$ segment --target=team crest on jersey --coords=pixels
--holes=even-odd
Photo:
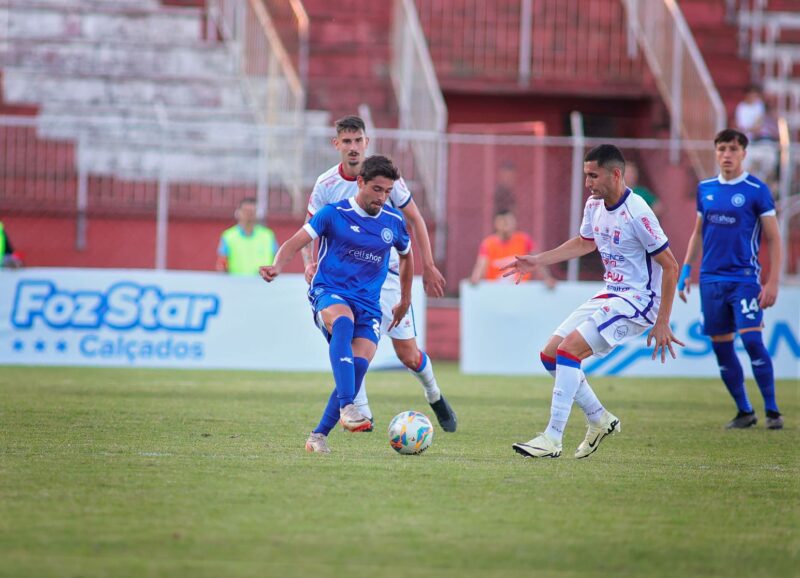
[[[620,243],[621,234],[621,230],[619,229],[614,229],[613,234],[613,238],[612,236],[613,243],[619,245]]]
[[[627,334],[628,332],[628,327],[624,326],[620,326],[615,329],[614,334],[614,338],[618,341],[622,340]]]
[[[732,196],[731,200],[732,204],[736,207],[740,207],[744,205],[745,203],[745,197],[742,193],[738,193]]]
[[[393,242],[393,238],[394,238],[392,231],[388,228],[384,228],[381,232],[381,236],[385,243],[390,244]]]

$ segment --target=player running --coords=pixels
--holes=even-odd
[[[400,286],[398,272],[397,257],[393,255],[389,264],[389,272],[381,292],[381,307],[383,314],[380,330],[392,339],[393,346],[398,358],[418,380],[424,389],[426,398],[444,431],[455,432],[457,427],[457,416],[441,392],[434,374],[432,362],[426,353],[419,349],[416,339],[413,307],[408,309],[408,314],[397,324],[392,325],[392,308],[399,298]],[[332,141],[341,157],[341,162],[319,176],[309,199],[307,221],[325,206],[354,196],[358,190],[356,180],[361,170],[369,140],[365,133],[365,122],[358,116],[346,116],[335,122],[337,136]],[[423,272],[423,283],[426,293],[432,297],[442,297],[445,280],[434,264],[429,238],[424,220],[404,181],[401,177],[394,185],[389,198],[390,205],[402,212],[422,252]],[[318,264],[313,257],[312,245],[303,249],[306,281],[310,283]],[[365,386],[361,385],[355,401],[356,405],[363,414],[372,419]]]
[[[606,287],[577,309],[557,328],[541,353],[542,363],[555,380],[552,398],[550,421],[545,431],[527,442],[513,444],[513,449],[524,456],[557,458],[561,455],[563,434],[574,400],[585,414],[588,422],[587,434],[575,453],[575,458],[585,458],[592,454],[606,436],[620,430],[620,419],[606,410],[590,386],[581,368],[581,362],[591,355],[606,356],[617,346],[633,339],[649,330],[647,345],[654,343],[653,360],[660,351],[661,362],[665,361],[667,349],[675,359],[672,343],[683,344],[675,338],[669,326],[669,321],[679,268],[669,248],[668,240],[652,211],[641,197],[633,193],[624,183],[625,159],[617,147],[605,143],[590,150],[584,158],[585,184],[592,194],[585,205],[580,234],[555,249],[537,255],[517,256],[515,261],[505,267],[507,275],[517,275],[517,279],[541,266],[550,265],[585,255],[597,249],[604,263]]]
[[[757,423],[757,417],[746,393],[743,370],[734,348],[735,333],[738,332],[750,359],[753,374],[763,397],[766,413],[767,429],[783,429],[784,421],[776,402],[773,364],[762,340],[763,310],[774,305],[777,297],[781,257],[781,244],[774,202],[767,185],[742,169],[749,140],[742,132],[727,128],[716,135],[714,142],[720,173],[717,177],[700,182],[697,188],[697,216],[678,283],[679,296],[685,302],[691,287],[691,265],[702,248],[702,257],[699,281],[704,334],[710,336],[722,379],[737,406],[738,413],[725,427],[729,429],[749,428]],[[770,273],[763,288],[760,283],[759,247],[762,230],[769,247]]]
[[[400,175],[389,159],[382,156],[372,156],[364,162],[356,181],[358,189],[356,196],[324,207],[307,223],[279,248],[274,265],[261,267],[260,274],[267,282],[273,281],[298,251],[316,238],[320,239],[318,266],[308,293],[317,324],[329,342],[329,353],[335,385],[321,420],[306,442],[306,451],[328,453],[327,436],[339,420],[348,431],[362,431],[372,426],[370,420],[356,409],[354,398],[376,350],[381,333],[381,288],[388,273],[391,249],[396,249],[399,261],[399,297],[393,308],[389,330],[400,324],[410,307],[413,272],[410,241],[403,216],[386,204]]]

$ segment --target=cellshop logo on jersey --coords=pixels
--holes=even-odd
[[[730,214],[724,213],[711,212],[707,214],[706,218],[709,223],[722,226],[732,226],[736,225],[737,221],[736,216]]]
[[[168,293],[156,286],[125,282],[114,284],[105,291],[69,291],[59,288],[52,281],[38,280],[25,280],[18,283],[11,313],[11,323],[15,328],[23,330],[44,327],[60,333],[53,348],[61,352],[69,348],[66,337],[74,336],[77,329],[81,333],[76,348],[81,357],[92,359],[104,358],[131,363],[147,359],[202,359],[205,353],[203,342],[181,338],[205,333],[209,320],[218,314],[220,301],[217,295],[185,292]],[[134,339],[123,333],[144,330],[154,336]],[[99,330],[124,332],[111,338],[98,334]],[[46,340],[39,338],[36,342],[36,348],[47,347]],[[13,346],[22,350],[26,345],[21,338]]]
[[[382,263],[383,259],[383,255],[377,255],[371,252],[361,249],[350,249],[347,254],[353,258],[360,261],[372,263],[378,265]]]

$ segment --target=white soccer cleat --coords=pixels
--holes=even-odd
[[[512,447],[516,452],[526,457],[540,457],[558,458],[562,452],[562,445],[557,443],[543,433],[527,442],[521,442],[513,444]]]
[[[359,432],[364,431],[372,427],[372,423],[370,419],[360,413],[354,404],[349,404],[340,409],[340,423],[347,431],[354,432]]]
[[[611,435],[621,430],[621,424],[619,419],[608,411],[605,411],[601,423],[597,424],[589,423],[586,436],[577,449],[574,456],[579,459],[587,457],[596,451],[600,443],[606,436]]]
[[[331,451],[327,444],[327,435],[312,432],[306,442],[305,447],[306,451],[316,453],[331,453]]]

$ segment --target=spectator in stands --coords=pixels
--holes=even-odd
[[[2,256],[2,260],[0,262],[0,267],[5,268],[18,268],[22,266],[22,262],[21,255],[15,251],[7,232],[2,222],[0,222],[0,256]]]
[[[494,193],[494,205],[495,213],[509,213],[515,211],[516,199],[515,192],[517,176],[516,165],[511,161],[504,161],[501,165],[497,174],[497,182]]]
[[[256,201],[252,198],[245,198],[240,203],[234,214],[238,224],[224,231],[220,239],[216,270],[238,275],[257,275],[261,266],[269,266],[273,264],[278,245],[273,231],[257,222]]]
[[[773,190],[775,189],[779,156],[779,132],[778,121],[774,111],[774,99],[764,99],[764,112],[753,128],[753,136],[748,148],[744,163],[745,170],[762,180]]]
[[[535,248],[533,240],[525,233],[517,230],[517,222],[513,213],[506,211],[497,213],[494,219],[494,225],[495,233],[485,238],[480,245],[478,256],[470,278],[471,284],[476,284],[483,279],[495,281],[511,280],[503,277],[501,268],[513,262],[516,255],[525,255],[533,252]],[[547,267],[538,268],[548,288],[552,289],[556,283]],[[523,280],[530,280],[531,274],[523,275]]]
[[[626,185],[636,194],[643,198],[655,215],[660,218],[663,212],[663,206],[656,195],[650,189],[639,184],[639,175],[638,166],[632,161],[627,162],[624,176]]]
[[[747,89],[743,100],[736,105],[734,123],[736,128],[747,136],[748,140],[753,141],[753,133],[758,124],[765,113],[765,106],[760,87],[756,85],[750,85]]]

